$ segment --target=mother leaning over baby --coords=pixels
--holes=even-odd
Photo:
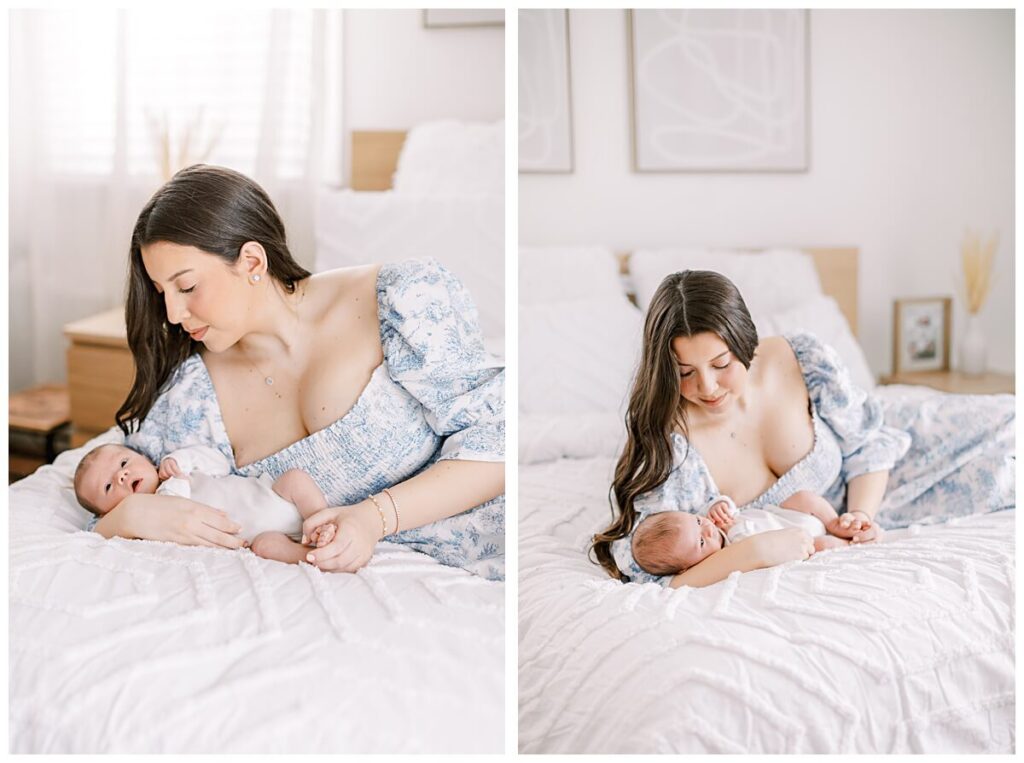
[[[629,400],[626,445],[618,462],[613,482],[614,522],[594,538],[595,557],[610,575],[622,579],[704,587],[731,574],[807,558],[814,550],[806,531],[788,528],[755,535],[727,546],[674,577],[657,578],[638,566],[632,552],[633,531],[650,514],[673,510],[698,512],[718,495],[729,495],[740,509],[780,503],[801,489],[821,495],[841,513],[833,533],[862,543],[879,539],[883,526],[906,526],[912,513],[895,511],[921,501],[918,511],[959,514],[1013,506],[1012,468],[998,467],[1003,484],[994,492],[992,474],[975,475],[946,471],[944,485],[912,464],[932,461],[940,448],[929,449],[924,437],[915,436],[913,457],[903,458],[911,446],[916,412],[908,409],[904,427],[884,426],[880,400],[854,385],[836,352],[809,333],[759,339],[741,294],[727,278],[710,271],[683,271],[666,277],[654,295],[646,316],[641,359]],[[978,484],[988,486],[987,507],[969,499]],[[952,468],[956,453],[948,449]],[[951,429],[963,425],[951,419]]]
[[[447,564],[463,567],[490,578],[503,578],[504,530],[504,370],[485,352],[474,306],[466,290],[448,271],[433,261],[361,266],[311,274],[293,259],[283,225],[267,194],[250,179],[228,169],[199,165],[180,171],[152,197],[140,214],[132,236],[126,322],[137,375],[117,418],[128,443],[155,461],[174,450],[194,444],[214,446],[229,460],[233,472],[251,477],[302,468],[324,491],[329,507],[303,522],[304,533],[328,521],[338,525],[334,542],[310,552],[309,560],[322,570],[353,571],[368,563],[380,539],[406,544]],[[99,519],[94,529],[102,535],[152,539],[233,549],[244,545],[225,513],[180,497],[136,494]]]

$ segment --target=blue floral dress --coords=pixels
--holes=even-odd
[[[314,478],[331,506],[352,505],[385,488],[407,480],[441,459],[504,462],[504,368],[485,351],[475,308],[467,291],[453,275],[434,260],[414,260],[381,266],[377,281],[378,316],[384,357],[350,411],[332,424],[270,456],[242,467],[237,467],[210,376],[200,355],[193,355],[177,369],[137,432],[128,436],[125,442],[156,462],[172,451],[194,445],[213,445],[229,459],[232,473],[255,478],[265,473],[275,479],[289,469],[302,469]],[[444,564],[464,568],[489,579],[504,579],[504,495],[469,510],[416,529],[403,530],[387,538],[432,556]]]
[[[810,398],[814,440],[812,450],[762,494],[738,510],[780,503],[797,491],[809,490],[822,496],[841,513],[845,511],[846,483],[864,473],[890,469],[889,484],[876,521],[884,528],[902,527],[927,516],[972,513],[980,506],[967,500],[971,494],[980,495],[992,484],[992,478],[978,480],[962,475],[962,480],[938,485],[941,479],[950,477],[956,464],[950,461],[942,474],[919,467],[922,462],[934,464],[937,442],[963,443],[967,432],[980,426],[967,424],[971,413],[938,429],[924,430],[919,401],[885,406],[877,397],[854,385],[836,351],[808,333],[785,335],[798,360]],[[637,526],[643,518],[659,511],[677,510],[699,513],[721,494],[701,456],[680,433],[672,433],[674,465],[665,483],[636,499]],[[654,576],[641,569],[632,557],[631,536],[613,542],[613,554],[619,569],[633,581],[669,583],[671,576]],[[1008,492],[1004,486],[984,498],[989,511],[1012,505],[1012,483]],[[1005,429],[1006,401],[999,405],[1002,418],[983,417],[983,426],[990,429],[993,424]],[[944,460],[964,450],[957,445],[948,445],[937,451]],[[1000,472],[1005,482],[1005,458],[992,462],[983,470]],[[971,402],[974,409],[992,405],[991,401]],[[949,501],[937,502],[936,497],[944,493]],[[904,460],[913,441],[915,450]],[[1012,402],[1008,413],[1012,423]]]

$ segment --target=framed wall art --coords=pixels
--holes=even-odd
[[[894,301],[893,364],[893,375],[905,372],[950,371],[950,346],[952,297],[935,297],[930,298],[900,299]]]
[[[568,10],[519,10],[519,172],[573,172],[573,162],[569,34]]]
[[[808,170],[808,16],[805,10],[693,10],[659,9],[627,11],[631,72],[634,169],[639,172],[755,172],[759,171],[796,172]]]
[[[495,26],[504,26],[504,9],[425,9],[423,13],[423,24],[425,28],[443,28],[466,27]]]

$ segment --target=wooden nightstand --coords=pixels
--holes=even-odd
[[[1004,393],[1015,394],[1015,380],[1012,374],[989,373],[974,376],[955,371],[948,372],[907,372],[881,377],[880,384],[899,384],[922,385],[946,392],[962,394],[989,394]]]
[[[9,395],[9,482],[28,476],[42,465],[52,463],[58,452],[67,448],[67,427],[70,417],[69,395],[66,387],[59,385],[44,385]]]
[[[68,385],[70,396],[72,431],[71,446],[77,447],[114,425],[116,412],[126,398],[134,377],[134,362],[127,343],[123,306],[65,325],[64,332],[71,342],[67,352]]]

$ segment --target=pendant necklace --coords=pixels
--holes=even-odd
[[[256,370],[259,375],[264,377],[264,381],[267,386],[274,386],[274,381],[273,377],[264,373],[252,359],[244,348],[240,348],[249,364]],[[283,398],[275,389],[274,393],[279,398]]]

